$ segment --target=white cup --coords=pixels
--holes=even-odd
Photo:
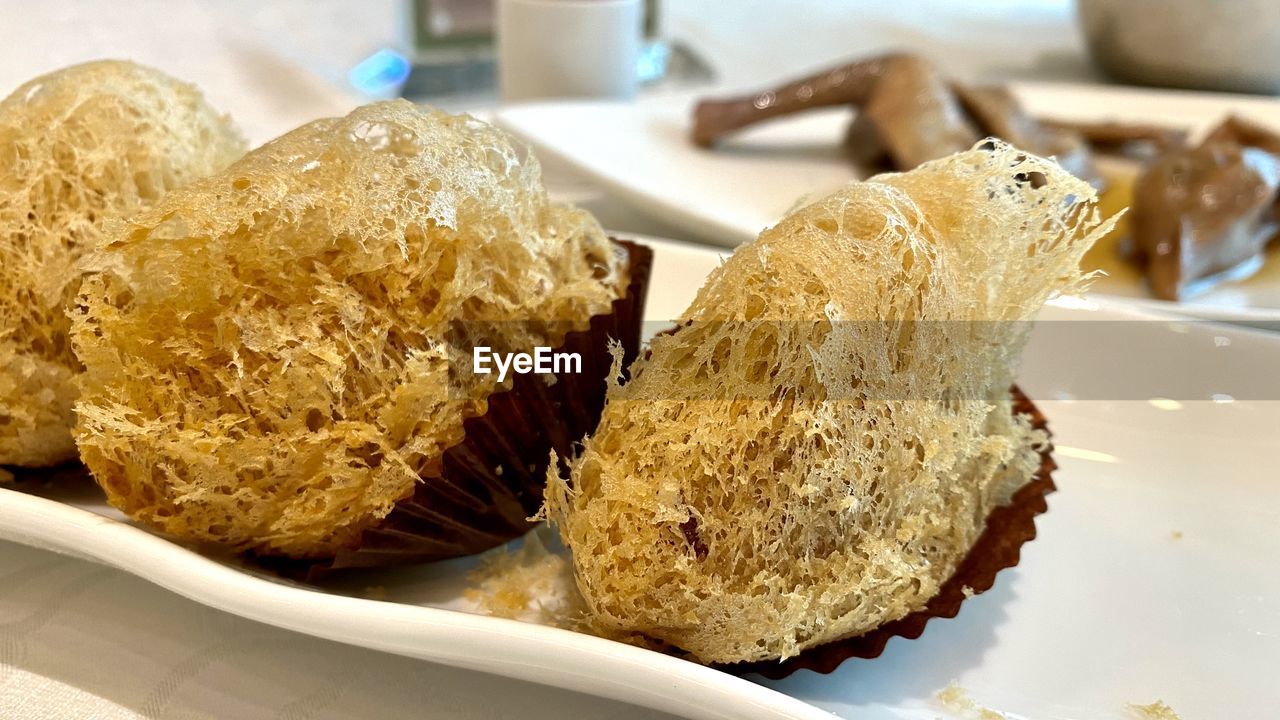
[[[643,11],[641,0],[498,0],[496,24],[500,96],[504,102],[549,98],[605,98],[626,99],[635,96],[637,85],[637,66],[641,42]]]
[[[1275,0],[1077,0],[1079,16],[1095,61],[1120,81],[1175,87],[1273,94],[1280,94],[1280,9]]]

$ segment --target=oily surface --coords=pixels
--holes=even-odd
[[[29,81],[0,102],[0,465],[45,466],[74,458],[72,407],[79,364],[72,351],[66,312],[79,284],[78,259],[101,240],[106,225],[156,201],[169,190],[226,166],[244,152],[244,143],[228,119],[211,108],[195,88],[149,68],[127,62],[102,61],[73,66]]]
[[[585,327],[590,315],[606,311],[626,281],[624,264],[590,215],[547,201],[538,166],[498,130],[465,116],[452,116],[396,101],[365,106],[344,118],[317,120],[255,150],[220,174],[190,185],[129,222],[92,258],[75,323],[75,344],[86,366],[77,437],[85,460],[115,506],[176,536],[294,557],[324,557],[345,546],[439,468],[441,453],[461,439],[463,419],[483,413],[495,377],[450,372],[470,326],[498,351],[557,345],[565,330]]]
[[[907,171],[855,183],[790,215],[739,250],[709,278],[674,333],[654,338],[650,355],[632,366],[632,381],[611,388],[602,421],[565,480],[550,478],[547,510],[573,552],[577,582],[597,624],[620,634],[639,633],[686,650],[703,663],[786,658],[833,639],[861,634],[925,607],[981,534],[985,518],[1033,476],[1045,436],[1012,410],[1009,392],[1033,316],[1050,295],[1081,289],[1080,258],[1101,231],[1092,190],[1053,163],[996,143]]]

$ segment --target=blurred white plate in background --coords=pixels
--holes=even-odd
[[[697,93],[644,98],[637,102],[549,102],[508,107],[497,112],[496,123],[529,142],[538,154],[582,172],[621,199],[690,233],[693,239],[731,247],[751,239],[807,198],[815,199],[858,177],[839,147],[852,113],[846,108],[831,108],[785,118],[747,130],[712,151],[698,148],[689,141],[691,108],[698,97],[728,94],[722,89]],[[1115,120],[1164,124],[1204,131],[1232,111],[1280,129],[1280,101],[1258,97],[1116,87],[1015,82],[1011,87],[1033,115],[1072,120]],[[1131,299],[1145,307],[1211,319],[1263,323],[1280,321],[1280,252],[1275,251],[1255,277],[1223,285],[1180,304],[1152,299],[1139,274],[1120,261],[1108,266],[1111,276],[1098,279],[1094,292]]]

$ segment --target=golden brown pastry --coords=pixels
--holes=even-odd
[[[177,537],[300,558],[323,558],[350,546],[422,480],[439,474],[442,453],[462,439],[464,419],[483,414],[498,376],[450,372],[462,348],[450,332],[483,326],[495,351],[556,347],[561,337],[610,307],[626,283],[626,265],[590,214],[548,201],[537,164],[503,133],[476,120],[393,101],[361,107],[346,117],[314,121],[251,152],[223,172],[183,188],[120,227],[91,259],[74,324],[75,347],[85,366],[77,439],[84,460],[113,503],[129,515]]]
[[[1033,317],[1050,296],[1082,290],[1081,256],[1109,224],[1098,219],[1093,188],[1053,163],[993,140],[908,172],[855,183],[792,214],[737,251],[710,276],[674,332],[653,339],[650,354],[631,365],[631,381],[611,387],[604,415],[565,479],[550,477],[546,509],[573,555],[576,579],[596,626],[620,635],[640,634],[674,646],[709,664],[780,659],[838,638],[858,635],[921,609],[951,575],[983,530],[985,518],[1033,477],[1045,435],[1012,410],[1010,391]]]
[[[81,366],[72,352],[66,311],[79,286],[78,258],[100,241],[107,223],[155,202],[171,189],[220,169],[243,153],[245,144],[227,117],[210,108],[197,89],[154,70],[128,62],[102,61],[73,66],[31,80],[0,102],[0,465],[47,466],[74,459],[75,449],[71,434],[74,379]]]

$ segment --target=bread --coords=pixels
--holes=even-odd
[[[622,633],[640,633],[678,647],[704,663],[782,659],[828,641],[863,633],[924,607],[974,543],[990,510],[1006,502],[1036,471],[1044,435],[1011,411],[1010,389],[1033,317],[1048,297],[1084,288],[1079,259],[1109,224],[1098,220],[1093,190],[1054,164],[994,140],[908,172],[858,182],[795,212],[738,250],[710,276],[674,332],[654,338],[648,356],[632,364],[630,382],[610,388],[603,418],[564,478],[549,477],[546,510],[573,554],[576,580],[597,625]]]
[[[72,351],[66,310],[78,287],[77,260],[100,240],[108,222],[153,203],[171,189],[227,165],[244,151],[244,143],[229,120],[208,105],[197,89],[154,70],[128,62],[102,61],[72,66],[29,81],[0,102],[0,465],[48,466],[75,458],[71,429],[74,380],[80,366]]]
[[[314,121],[253,151],[224,172],[182,188],[122,226],[90,260],[72,335],[85,368],[76,437],[84,460],[116,508],[175,537],[296,558],[322,558],[357,542],[358,536],[439,469],[442,452],[462,440],[464,419],[484,413],[496,376],[450,371],[472,349],[458,338],[479,332],[498,351],[557,345],[564,332],[586,328],[591,315],[606,311],[626,284],[626,265],[590,214],[550,202],[541,184],[539,164],[500,131],[467,116],[452,116],[398,100],[361,107],[346,117]]]

